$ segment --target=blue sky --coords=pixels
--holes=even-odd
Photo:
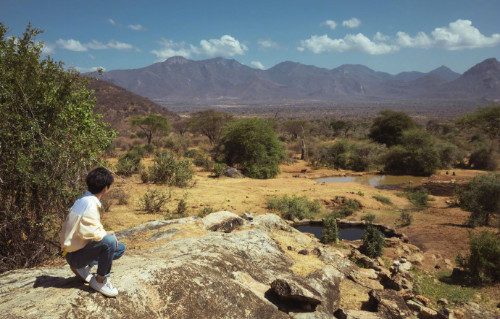
[[[422,0],[418,1],[402,0],[349,0],[289,0],[203,1],[185,0],[171,1],[149,0],[137,1],[119,0],[56,0],[0,0],[0,21],[8,27],[11,35],[20,35],[28,23],[45,31],[37,38],[45,43],[45,52],[55,59],[84,72],[99,67],[109,70],[140,68],[166,59],[171,56],[180,55],[193,60],[201,60],[220,56],[234,59],[253,68],[269,68],[283,61],[293,61],[330,69],[346,64],[363,64],[375,70],[394,74],[404,71],[417,71],[428,72],[444,64],[460,74],[486,58],[494,57],[500,60],[500,0]]]

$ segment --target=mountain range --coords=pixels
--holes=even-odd
[[[462,74],[457,73],[444,66],[427,73],[419,72],[405,72],[394,75],[388,73],[375,71],[363,65],[343,65],[332,70],[289,61],[280,63],[267,70],[254,69],[244,65],[233,59],[217,58],[198,61],[189,60],[182,57],[171,57],[165,61],[153,64],[144,68],[103,72],[97,79],[108,81],[165,106],[180,103],[203,104],[234,104],[316,102],[334,101],[347,102],[429,100],[489,101],[500,101],[500,62],[493,58],[482,61]]]

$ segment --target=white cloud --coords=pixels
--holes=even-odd
[[[397,48],[386,43],[374,42],[359,32],[357,35],[349,34],[342,39],[330,39],[327,35],[317,36],[315,35],[308,39],[301,41],[301,48],[305,48],[315,53],[330,52],[335,52],[358,51],[367,53],[373,55],[384,54],[392,52],[397,50]]]
[[[135,25],[130,25],[126,26],[130,29],[131,29],[135,31],[145,31],[146,29],[145,27],[139,24]]]
[[[279,47],[278,43],[275,42],[270,39],[261,39],[263,40],[258,40],[258,44],[261,49],[266,49],[279,48]]]
[[[342,24],[344,27],[351,28],[356,28],[360,26],[361,25],[361,21],[359,19],[355,18],[351,18],[351,19],[343,21]]]
[[[96,58],[94,55],[90,54],[88,54],[88,55],[90,59],[95,60]]]
[[[246,45],[241,43],[233,37],[229,35],[223,35],[220,39],[200,40],[200,48],[197,48],[197,53],[202,54],[213,57],[214,56],[228,56],[243,55],[248,49]]]
[[[55,52],[55,46],[54,44],[46,43],[44,42],[42,46],[42,54],[47,55],[56,53]]]
[[[170,57],[177,56],[181,56],[187,58],[191,56],[193,50],[192,46],[187,48],[185,42],[176,43],[171,40],[162,38],[158,42],[163,47],[157,50],[152,50],[151,53],[157,56],[158,60],[162,61]]]
[[[332,39],[325,35],[320,36],[314,35],[308,39],[301,41],[300,46],[296,49],[301,52],[307,49],[318,54],[324,52],[336,52],[357,51],[372,54],[385,54],[397,51],[404,48],[413,48],[426,49],[435,48],[447,50],[455,50],[472,49],[488,47],[492,47],[500,45],[500,34],[496,33],[489,36],[483,35],[478,29],[473,26],[471,21],[459,19],[454,22],[449,23],[448,27],[443,27],[435,28],[429,35],[424,32],[418,32],[415,36],[411,36],[405,32],[400,31],[393,37],[378,32],[374,35],[372,40],[361,33],[355,35],[351,34],[344,35],[344,38]]]
[[[107,22],[113,25],[116,25],[116,23],[113,19],[109,18],[108,20],[107,18]]]
[[[103,67],[87,67],[89,68],[81,67],[74,67],[78,72],[82,73],[95,72],[99,70],[100,68],[103,71],[107,70]]]
[[[337,23],[335,21],[331,20],[327,20],[321,24],[328,26],[328,27],[333,30],[337,27]]]
[[[87,47],[86,46],[81,44],[79,41],[72,39],[66,40],[60,39],[56,41],[57,45],[65,49],[72,51],[82,52],[87,51]]]
[[[258,61],[252,61],[251,64],[253,66],[256,68],[261,70],[265,70],[266,69],[262,63]]]
[[[103,43],[97,40],[93,40],[89,43],[83,44],[76,40],[72,39],[67,40],[59,39],[56,43],[61,47],[68,50],[82,52],[89,50],[87,49],[98,50],[105,50],[109,49],[122,50],[134,50],[139,51],[139,49],[130,44],[112,40],[107,43]]]

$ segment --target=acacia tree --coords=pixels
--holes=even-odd
[[[385,144],[389,147],[394,145],[399,144],[399,140],[402,135],[403,131],[415,128],[416,126],[415,122],[404,112],[398,112],[390,110],[385,110],[380,112],[379,111],[379,116],[374,120],[370,129],[369,137],[375,141],[379,143]]]
[[[152,114],[147,116],[134,116],[129,119],[129,123],[134,127],[139,127],[144,133],[146,137],[149,145],[150,143],[151,145],[152,137],[158,133],[166,134],[169,130],[169,126],[167,118],[164,116],[156,114]]]
[[[59,249],[57,240],[62,222],[71,204],[84,188],[83,178],[95,159],[111,142],[114,135],[101,120],[101,116],[93,113],[95,102],[91,91],[84,87],[86,83],[75,70],[65,71],[62,62],[55,62],[49,57],[42,58],[42,43],[37,44],[35,38],[41,31],[28,26],[21,37],[7,37],[8,30],[4,24],[0,23],[0,119],[0,236],[0,272],[17,267],[26,267],[38,264],[51,254]]]
[[[224,126],[232,120],[233,116],[230,114],[213,110],[204,110],[206,111],[201,111],[191,114],[188,121],[190,128],[193,133],[199,133],[208,137],[211,144],[214,145],[220,140]]]
[[[489,152],[493,152],[498,145],[500,138],[500,105],[491,105],[491,106],[480,108],[474,112],[463,117],[457,120],[458,124],[463,126],[477,129],[484,134],[487,135],[491,142]]]

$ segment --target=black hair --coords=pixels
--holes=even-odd
[[[107,186],[109,187],[115,181],[110,171],[102,167],[100,167],[93,170],[87,175],[86,179],[86,183],[89,191],[93,194],[98,194]]]

